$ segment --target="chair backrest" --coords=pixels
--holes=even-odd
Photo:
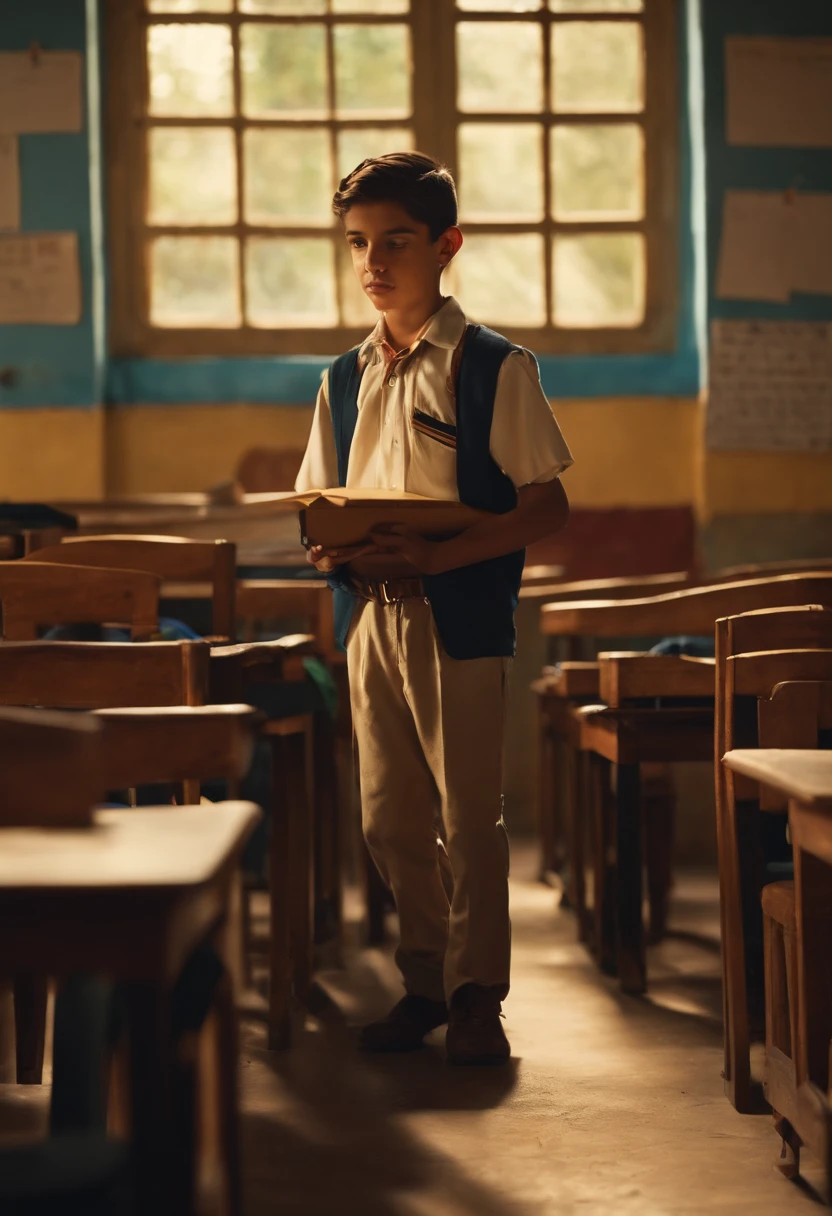
[[[161,782],[185,783],[194,777],[204,781],[219,779],[239,781],[250,768],[256,734],[263,715],[244,703],[218,706],[174,707],[165,709],[119,708],[97,710],[94,716],[103,726],[103,747],[107,789],[120,789]]]
[[[101,800],[106,789],[101,761],[102,726],[92,716],[27,710],[0,710],[0,769],[3,785],[0,801],[0,827],[75,827],[91,823],[93,803]]]
[[[10,706],[42,706],[58,709],[97,709],[121,706],[150,707],[205,704],[209,686],[210,646],[202,641],[168,642],[150,642],[137,646],[126,643],[68,642],[0,642],[0,704]]]
[[[136,569],[98,569],[93,567],[55,564],[26,559],[0,563],[0,605],[3,621],[3,637],[7,640],[29,640],[37,638],[38,627],[85,623],[127,625],[134,641],[148,640],[158,629],[158,606],[161,580],[158,576]]]
[[[236,635],[235,583],[236,577],[236,547],[232,542],[221,540],[199,540],[170,536],[142,535],[102,535],[98,536],[67,536],[60,544],[35,552],[30,560],[78,564],[108,569],[127,568],[151,572],[170,585],[209,584],[211,589],[212,615],[212,635],[233,640]],[[176,593],[181,595],[181,588],[176,586]]]
[[[604,637],[658,637],[677,634],[712,635],[717,619],[761,609],[809,604],[832,605],[832,570],[701,586],[647,598],[613,601],[572,602],[545,604],[541,610],[541,627],[544,633]]]

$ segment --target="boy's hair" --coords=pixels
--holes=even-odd
[[[418,152],[402,152],[366,159],[341,181],[333,199],[333,211],[342,221],[351,207],[357,204],[377,202],[393,202],[401,205],[414,220],[427,225],[431,241],[436,241],[448,228],[457,225],[458,213],[456,190],[451,173],[433,158]]]

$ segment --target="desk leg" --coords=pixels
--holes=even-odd
[[[638,764],[618,764],[616,769],[617,870],[618,972],[623,992],[637,994],[646,991],[646,963],[642,904],[643,900],[642,815],[640,791],[640,776]]]
[[[587,826],[591,806],[589,774],[589,753],[579,751],[566,741],[562,744],[565,761],[565,784],[567,832],[570,856],[569,860],[568,895],[576,914],[579,940],[585,942],[589,940],[590,934],[589,918],[586,900],[585,845]]]
[[[615,911],[615,852],[614,819],[610,787],[610,763],[595,752],[585,752],[588,769],[589,807],[593,833],[594,950],[599,967],[607,974],[615,975],[617,970]]]
[[[29,973],[16,975],[14,982],[14,1013],[15,1023],[17,1084],[42,1084],[48,993],[48,982],[46,977]]]
[[[125,993],[130,1040],[132,1120],[139,1216],[190,1216],[194,1211],[195,1122],[194,1118],[195,1084],[194,1060],[187,1065],[178,1059],[172,1035],[170,993],[152,985],[136,984],[126,986]]]
[[[290,1003],[292,983],[289,918],[291,874],[290,856],[289,797],[285,784],[284,737],[271,735],[269,739],[272,763],[272,810],[269,855],[269,889],[270,905],[268,1027],[268,1045],[270,1050],[289,1048],[291,1040]]]

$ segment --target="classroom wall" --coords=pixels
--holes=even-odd
[[[728,35],[832,36],[832,7],[827,0],[804,0],[788,5],[779,0],[701,0],[704,95],[704,141],[706,172],[707,302],[708,319],[832,320],[832,296],[794,295],[788,305],[716,299],[715,284],[724,191],[734,188],[780,190],[795,186],[803,190],[832,190],[832,149],[758,148],[728,146],[725,140],[724,40]],[[767,548],[759,543],[761,533],[770,537],[770,556],[784,556],[806,544],[807,531],[832,552],[832,452],[712,452],[702,451],[697,498],[707,549],[715,554],[730,551],[732,537],[740,544],[754,537],[758,552]],[[762,528],[754,519],[761,515],[778,517],[775,527],[768,520]]]
[[[46,49],[76,49],[88,54],[87,119],[83,134],[21,137],[23,227],[27,230],[72,228],[80,234],[85,318],[75,327],[18,326],[0,329],[0,370],[13,369],[14,383],[0,385],[0,497],[59,497],[200,487],[230,475],[241,452],[254,442],[293,447],[302,441],[322,364],[317,359],[107,360],[103,308],[105,247],[101,211],[98,15],[96,0],[0,0],[0,47],[23,50],[36,40]],[[682,206],[679,222],[680,296],[675,350],[654,356],[543,359],[542,378],[577,459],[566,484],[577,505],[623,506],[693,504],[702,520],[707,549],[723,556],[750,536],[742,521],[764,515],[778,523],[760,530],[771,539],[773,557],[812,530],[825,530],[832,507],[832,457],[827,453],[707,453],[703,448],[699,398],[702,336],[708,318],[729,315],[804,315],[805,300],[787,308],[727,305],[714,299],[713,286],[723,190],[731,186],[781,186],[799,177],[805,189],[830,186],[830,152],[726,148],[724,141],[723,38],[730,33],[830,33],[832,6],[820,0],[789,7],[774,0],[689,0],[680,6],[680,111]],[[807,305],[828,317],[831,301],[824,297]]]

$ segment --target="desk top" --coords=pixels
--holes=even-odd
[[[90,828],[60,829],[13,828],[0,829],[0,899],[7,892],[27,890],[45,892],[136,890],[167,892],[196,887],[213,880],[243,843],[262,812],[254,803],[238,801],[227,802],[179,807],[171,806],[97,810]]]
[[[824,809],[832,810],[832,751],[825,750],[773,749],[739,749],[725,753],[723,760],[727,767],[777,790],[808,805],[823,805]]]

